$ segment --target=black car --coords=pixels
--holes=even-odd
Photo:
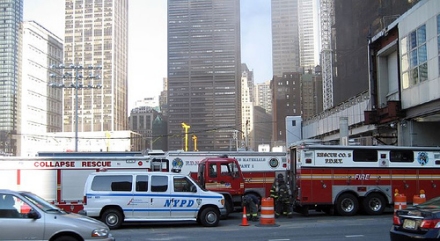
[[[440,240],[440,197],[436,197],[419,205],[396,211],[393,218],[393,224],[390,231],[390,235],[391,241],[420,240]]]

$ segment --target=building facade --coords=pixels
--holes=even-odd
[[[372,136],[380,143],[403,146],[438,146],[440,141],[438,134],[434,131],[440,128],[440,15],[440,2],[433,0],[426,0],[419,3],[394,23],[389,25],[371,39],[369,46],[372,67],[371,84],[376,87],[370,89],[372,109],[365,112],[365,123],[374,124],[376,128]]]
[[[147,106],[140,106],[131,110],[129,121],[129,126],[130,130],[134,132],[139,133],[142,138],[141,142],[143,150],[148,149],[153,149],[153,143],[155,139],[152,134],[153,127],[153,123],[159,114],[153,107]]]
[[[297,72],[285,72],[282,77],[273,76],[274,77],[271,83],[272,99],[272,119],[272,147],[282,146],[286,147],[286,122],[285,120],[287,116],[297,116],[301,115],[301,73]]]
[[[21,98],[20,119],[21,126],[19,138],[17,156],[35,156],[41,148],[47,144],[47,133],[54,132],[61,132],[63,123],[62,116],[63,90],[59,88],[50,88],[48,84],[50,80],[47,63],[59,65],[62,61],[63,57],[63,45],[61,39],[34,21],[28,21],[23,23],[23,46],[22,57],[23,61],[22,70],[22,87],[20,91]]]
[[[20,95],[19,90],[21,87],[21,57],[22,39],[21,26],[23,19],[23,0],[6,0],[0,2],[0,35],[4,37],[0,44],[0,52],[1,70],[0,81],[2,84],[0,88],[2,99],[0,102],[0,153],[7,155],[17,155],[17,145],[18,133],[20,128],[19,124],[20,115],[19,111],[20,107]]]
[[[300,59],[298,17],[298,1],[286,0],[271,0],[272,35],[272,53],[273,75],[281,78],[284,72],[300,71]]]
[[[127,129],[127,97],[128,23],[128,0],[104,0],[100,1],[80,0],[66,0],[65,7],[65,34],[64,63],[67,67],[71,65],[76,66],[73,74],[74,78],[64,79],[64,85],[75,84],[76,88],[64,88],[64,131],[73,133],[75,126],[75,118],[78,117],[78,132],[118,131]],[[79,88],[78,84],[95,86],[102,85],[102,89],[92,88]],[[102,70],[88,70],[89,66],[102,66]],[[98,76],[101,78],[88,78],[89,75]],[[77,111],[75,101],[79,101]],[[58,72],[54,74],[63,74]]]
[[[259,106],[264,109],[267,113],[271,114],[272,112],[272,105],[271,101],[272,101],[271,95],[270,84],[270,80],[265,82],[255,84],[254,91],[254,106]]]
[[[368,39],[372,37],[391,23],[417,3],[419,0],[404,1],[396,0],[374,1],[344,0],[334,0],[334,30],[332,42],[335,49],[333,49],[335,61],[333,61],[335,69],[333,79],[333,97],[335,106],[369,89],[369,83],[368,78],[369,74],[367,52]]]
[[[184,149],[185,129],[188,135],[196,135],[198,142],[198,150],[202,151],[223,150],[228,150],[236,130],[241,129],[241,119],[240,80],[241,76],[240,41],[240,2],[236,0],[209,0],[205,1],[188,0],[168,1],[168,133],[168,144],[169,150]]]
[[[242,118],[241,122],[242,124],[241,129],[241,134],[236,137],[241,141],[240,147],[244,147],[245,149],[249,149],[249,142],[251,138],[250,133],[252,133],[252,129],[254,121],[255,121],[254,116],[254,103],[253,101],[254,97],[253,86],[254,88],[253,72],[248,69],[246,64],[242,64],[241,90],[241,98],[242,114]]]
[[[306,73],[302,74],[301,79],[301,108],[302,110],[301,115],[302,119],[308,119],[314,116],[323,111],[323,94],[322,77],[317,70],[315,71],[310,70]]]

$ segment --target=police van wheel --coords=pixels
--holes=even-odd
[[[345,193],[340,196],[337,200],[336,205],[336,209],[339,215],[346,216],[351,216],[356,214],[359,208],[359,203],[357,199],[354,195],[349,193]]]
[[[121,227],[123,221],[123,217],[120,211],[113,209],[107,209],[102,215],[101,220],[111,229],[116,229]]]
[[[207,208],[205,208],[200,214],[199,219],[201,224],[206,227],[213,227],[218,225],[220,219],[220,215],[218,211],[216,209],[209,207]]]

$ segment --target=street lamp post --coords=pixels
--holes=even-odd
[[[101,69],[103,68],[100,66],[93,66],[91,65],[84,69],[82,65],[74,65],[66,66],[61,64],[59,65],[51,65],[50,68],[55,69],[64,70],[63,76],[59,76],[55,74],[50,74],[50,78],[59,78],[63,80],[63,82],[67,79],[72,79],[75,81],[69,85],[66,85],[63,83],[49,83],[49,86],[53,88],[70,88],[75,89],[75,114],[74,112],[75,118],[75,152],[78,152],[78,110],[79,106],[78,97],[78,89],[98,89],[103,88],[101,84],[94,85],[88,84],[90,85],[85,85],[82,83],[80,83],[80,80],[87,79],[100,79],[99,75],[88,74],[90,75],[84,77],[81,72],[85,70],[91,70],[89,71]],[[70,70],[75,72],[73,74],[65,71]]]

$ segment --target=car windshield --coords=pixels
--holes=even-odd
[[[431,199],[423,203],[418,205],[418,208],[440,208],[440,197],[436,197],[436,198]]]
[[[43,211],[46,212],[52,211],[63,212],[62,210],[61,210],[56,206],[48,202],[42,198],[32,193],[22,193],[22,196],[27,200],[32,203]]]

